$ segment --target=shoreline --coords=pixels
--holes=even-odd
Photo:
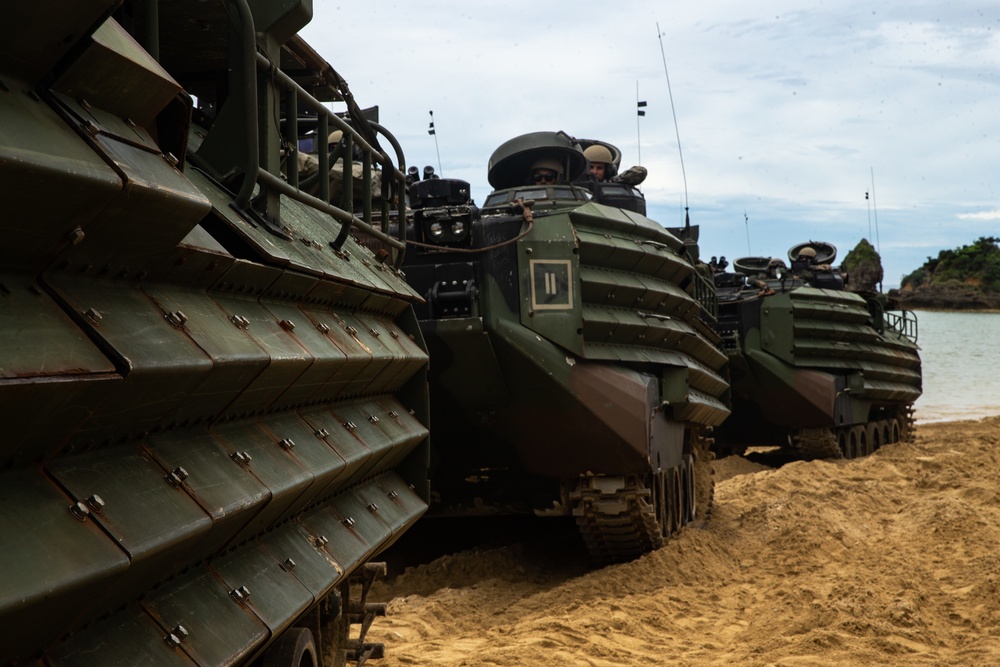
[[[934,424],[950,424],[977,423],[986,420],[996,419],[1000,418],[1000,412],[972,417],[946,417],[926,419],[914,419],[916,426]]]
[[[936,312],[945,313],[1000,313],[1000,308],[943,308],[924,306],[918,306],[906,307],[906,303],[899,303],[900,307],[912,311]]]

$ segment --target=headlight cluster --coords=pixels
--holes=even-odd
[[[464,221],[459,220],[448,223],[448,222],[433,221],[428,225],[429,236],[433,239],[442,240],[448,234],[450,240],[456,240],[464,236],[466,225]]]
[[[416,212],[417,216],[421,222],[425,241],[433,243],[447,245],[465,245],[469,242],[470,222],[472,211],[470,206],[456,206],[433,209],[424,209]]]

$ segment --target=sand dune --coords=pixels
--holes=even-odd
[[[796,462],[776,469],[733,457],[716,462],[716,500],[711,520],[701,528],[688,528],[661,549],[630,563],[590,570],[579,557],[533,543],[464,551],[412,569],[377,591],[392,596],[388,617],[376,620],[368,639],[386,643],[385,667],[400,665],[588,665],[598,667],[628,665],[824,665],[1000,665],[1000,417],[977,421],[920,425],[915,443],[889,446],[861,460]]]

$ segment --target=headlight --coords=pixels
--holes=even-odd
[[[465,223],[462,221],[454,221],[451,226],[451,234],[456,237],[460,236],[464,233],[465,229]]]
[[[435,238],[440,238],[443,234],[443,225],[439,222],[434,222],[430,224],[429,229],[430,235]]]

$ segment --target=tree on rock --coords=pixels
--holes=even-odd
[[[846,289],[856,292],[878,292],[883,279],[883,269],[880,256],[867,239],[861,239],[857,246],[848,253],[841,265],[841,269],[845,276]]]

